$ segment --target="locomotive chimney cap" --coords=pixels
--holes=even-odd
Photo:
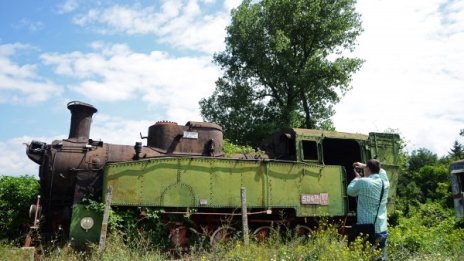
[[[91,110],[92,113],[96,113],[98,111],[93,105],[86,103],[78,101],[72,101],[67,104],[67,108],[70,109],[77,107],[85,107]]]
[[[97,109],[93,106],[89,104],[77,101],[72,101],[67,104],[67,108],[71,111],[71,120],[70,131],[68,139],[73,140],[80,142],[88,142],[90,130],[92,119],[93,114],[97,112]]]

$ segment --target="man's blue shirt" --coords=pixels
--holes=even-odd
[[[382,185],[382,179],[384,182],[384,192],[377,218],[375,225],[375,229],[376,233],[379,233],[387,231],[387,201],[390,184],[385,170],[381,169],[378,174],[372,174],[368,177],[356,178],[352,180],[348,186],[347,193],[349,196],[358,197],[357,204],[357,224],[363,224],[374,223],[375,218],[379,204]]]

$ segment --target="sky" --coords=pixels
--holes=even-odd
[[[0,174],[16,176],[26,174],[38,176],[38,166],[27,158],[24,145],[34,140],[50,143],[54,140],[68,138],[71,115],[65,105],[74,100],[90,103],[99,110],[93,119],[90,138],[110,143],[131,145],[140,140],[140,133],[145,136],[149,126],[160,120],[174,121],[184,125],[188,120],[202,121],[198,103],[200,99],[211,95],[215,87],[215,82],[222,72],[212,61],[213,54],[224,50],[225,27],[230,23],[230,11],[240,4],[241,0],[202,0],[130,1],[76,0],[50,1],[17,0],[13,1],[0,1]],[[464,1],[412,0],[357,0],[357,11],[361,14],[364,30],[352,55],[365,60],[364,66],[353,76],[352,88],[335,107],[336,113],[333,119],[337,131],[361,133],[380,132],[390,129],[397,130],[407,142],[407,151],[425,147],[440,156],[447,155],[455,140],[464,142],[458,131],[464,128]]]

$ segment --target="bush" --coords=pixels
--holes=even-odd
[[[28,232],[29,226],[29,208],[32,203],[34,203],[39,190],[39,186],[38,181],[34,177],[25,175],[20,177],[0,176],[0,238],[12,240],[14,239],[19,240]]]
[[[400,216],[398,225],[389,229],[389,239],[388,248],[393,260],[401,260],[414,257],[419,257],[434,259],[460,259],[464,254],[464,250],[462,247],[462,240],[464,237],[464,229],[458,228],[456,219],[455,219],[453,210],[444,208],[438,202],[429,202],[410,209],[409,216]]]
[[[230,140],[226,139],[224,139],[224,151],[227,156],[230,156],[236,154],[243,154],[252,153],[256,151],[250,146],[245,146],[233,144]]]
[[[163,250],[167,249],[170,245],[168,238],[168,227],[160,219],[159,214],[159,210],[155,210],[151,208],[134,207],[130,208],[119,207],[114,207],[111,211],[109,222],[110,231],[114,235],[118,235],[124,241],[128,248],[142,250],[157,248]]]

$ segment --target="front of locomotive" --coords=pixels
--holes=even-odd
[[[92,181],[92,186],[87,186],[86,191],[77,194],[81,196],[89,193],[91,198],[101,197],[101,176],[98,172],[102,169],[105,160],[94,156],[103,153],[102,143],[89,140],[89,136],[92,118],[93,114],[97,112],[96,108],[89,104],[75,101],[68,103],[67,107],[71,112],[71,125],[68,139],[56,140],[49,144],[38,141],[32,141],[27,147],[26,153],[30,159],[40,165],[39,170],[42,217],[41,222],[41,232],[45,239],[60,238],[68,238],[73,203],[76,199],[76,185],[83,176]],[[90,174],[93,178],[87,178]],[[89,159],[89,154],[93,155]]]

